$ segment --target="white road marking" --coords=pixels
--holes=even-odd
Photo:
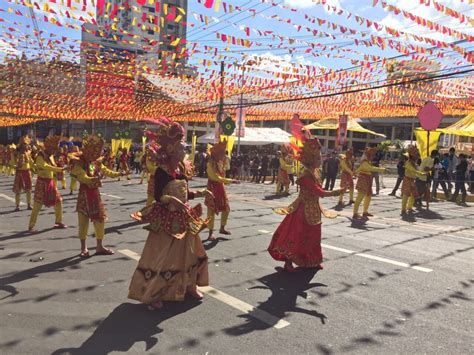
[[[13,198],[4,194],[0,194],[0,197],[2,197],[9,201],[13,202],[13,203],[17,202],[15,200],[15,198]],[[25,203],[21,202],[20,201],[20,205],[25,205]]]
[[[281,329],[285,327],[290,325],[290,323],[284,320],[274,316],[245,302],[212,287],[206,286],[208,287],[199,287],[200,291],[226,304],[267,324],[277,329]],[[121,249],[123,250],[118,250],[118,252],[132,259],[137,261],[140,259],[140,255],[128,249]]]
[[[107,197],[109,197],[117,199],[122,199],[120,200],[125,199],[119,196],[109,194],[103,193],[100,194]]]
[[[207,287],[200,287],[199,289],[204,293],[226,304],[263,322],[277,329],[281,329],[291,324],[284,320],[278,318],[270,314],[251,305],[236,298],[214,288],[209,286]]]
[[[390,264],[415,270],[427,273],[434,271],[428,268],[417,266],[413,266],[409,264],[389,259],[368,254],[364,253],[359,253],[355,251],[343,248],[336,247],[329,245],[325,244],[321,244],[323,248],[329,249],[337,251],[348,254],[353,254],[353,255],[362,257]]]
[[[266,230],[265,230],[258,230],[259,233],[264,234],[268,234],[273,232]]]

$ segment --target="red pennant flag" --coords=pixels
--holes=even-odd
[[[215,0],[206,0],[204,6],[207,8],[212,8],[214,1]]]

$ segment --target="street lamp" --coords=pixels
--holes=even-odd
[[[254,60],[247,60],[249,61],[243,63],[241,67],[242,68],[241,83],[241,87],[240,100],[239,109],[238,126],[237,124],[238,129],[237,133],[238,139],[237,152],[237,156],[241,155],[240,154],[240,146],[242,127],[243,105],[243,98],[244,94],[243,89],[244,87],[245,69],[246,66],[252,66],[258,63]]]

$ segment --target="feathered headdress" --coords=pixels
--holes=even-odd
[[[98,159],[101,155],[103,150],[104,144],[104,140],[96,135],[89,135],[88,134],[87,139],[84,140],[82,154],[86,162],[92,162]]]
[[[19,145],[29,145],[31,142],[31,140],[29,136],[27,135],[23,135],[25,136],[20,137],[19,141]]]
[[[60,136],[56,135],[52,136],[49,136],[45,138],[44,145],[46,151],[55,153],[59,148]]]
[[[417,159],[418,155],[418,150],[416,146],[414,145],[410,145],[407,149],[408,157],[412,160],[413,160]]]
[[[174,145],[174,144],[182,141],[184,137],[185,132],[183,127],[178,123],[170,120],[166,118],[161,118],[159,125],[160,126],[157,131],[156,136],[156,140],[159,145],[163,147],[170,145]]]
[[[292,119],[290,123],[290,127],[292,135],[297,139],[303,143],[302,148],[294,144],[291,144],[291,147],[298,153],[296,157],[301,163],[307,165],[311,165],[320,156],[321,152],[321,145],[318,139],[311,136],[310,132],[306,129],[300,119],[298,114],[295,114]]]
[[[370,162],[373,160],[377,152],[378,148],[376,147],[366,147],[363,155],[362,160],[366,160]]]
[[[228,141],[224,140],[217,143],[210,147],[210,153],[211,159],[215,160],[219,160],[223,158],[225,155],[225,154],[227,147],[227,142]]]

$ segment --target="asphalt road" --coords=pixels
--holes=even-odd
[[[410,219],[402,220],[399,214],[401,199],[387,196],[391,189],[383,189],[380,196],[373,197],[371,212],[377,215],[367,223],[351,221],[352,210],[347,206],[337,219],[323,221],[324,270],[317,272],[299,272],[293,275],[276,270],[282,265],[271,258],[266,251],[272,234],[282,217],[272,213],[271,207],[284,206],[295,198],[295,194],[287,198],[273,199],[273,186],[246,183],[229,187],[232,211],[229,226],[234,235],[207,245],[211,286],[202,302],[167,303],[162,311],[150,311],[144,306],[127,299],[128,284],[147,235],[143,227],[130,219],[129,214],[145,204],[146,185],[137,185],[138,180],[117,182],[106,179],[102,191],[109,217],[106,227],[106,243],[117,251],[114,256],[95,256],[85,260],[80,259],[74,196],[64,196],[65,221],[71,228],[59,231],[51,229],[54,220],[53,209],[43,210],[38,221],[39,235],[26,235],[29,213],[23,204],[21,212],[13,212],[12,179],[1,176],[0,181],[0,354],[101,354],[125,352],[130,353],[168,354],[173,353],[210,354],[391,353],[468,354],[474,347],[474,207],[465,208],[446,202],[433,203],[430,210],[419,213]],[[333,209],[336,203],[334,197],[324,200],[326,207]],[[202,187],[206,181],[197,178],[191,185]],[[395,181],[386,178],[385,182],[390,188]],[[91,237],[88,243],[94,247],[95,241]]]

